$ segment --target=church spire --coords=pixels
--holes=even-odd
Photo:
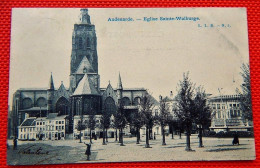
[[[54,85],[52,73],[51,71],[51,75],[49,84],[49,88],[47,89],[51,90],[54,90]]]
[[[117,89],[120,90],[118,89],[122,90],[123,88],[121,79],[120,72],[119,73],[118,84]]]

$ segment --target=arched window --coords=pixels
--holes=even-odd
[[[91,45],[91,43],[90,38],[88,36],[87,41],[87,45],[86,45],[89,49]]]
[[[33,107],[33,103],[31,99],[29,98],[24,98],[22,102],[22,105],[24,109],[27,109]]]
[[[105,99],[104,106],[104,112],[110,116],[110,115],[114,114],[115,116],[116,111],[116,107],[114,99],[112,97],[108,97]]]
[[[45,98],[41,97],[37,99],[37,106],[40,107],[46,107],[47,104],[45,103],[47,103]]]
[[[128,106],[131,105],[130,99],[127,97],[123,97],[122,100],[122,102],[124,106]]]
[[[68,114],[69,106],[69,101],[64,97],[60,97],[57,102],[56,105],[56,113],[59,113],[59,115],[66,115]]]
[[[135,97],[133,103],[133,105],[137,105],[140,104],[141,98],[139,97]]]
[[[82,49],[83,47],[83,42],[82,37],[79,37],[79,41],[78,45],[79,49]]]

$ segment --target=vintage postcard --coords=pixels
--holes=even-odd
[[[106,9],[86,8],[57,9],[53,8],[12,8],[10,76],[8,120],[7,165],[28,165],[51,164],[117,162],[156,161],[248,160],[255,160],[255,146],[251,100],[247,15],[246,8],[137,8]]]

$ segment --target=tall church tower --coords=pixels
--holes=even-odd
[[[70,81],[70,92],[74,92],[77,87],[79,82],[83,77],[86,72],[92,81],[95,87],[99,92],[100,88],[100,82],[98,72],[98,67],[97,44],[97,39],[95,29],[95,25],[91,24],[90,17],[88,13],[88,9],[80,9],[81,13],[79,17],[79,23],[74,24],[74,28],[72,38],[72,49],[71,58]]]

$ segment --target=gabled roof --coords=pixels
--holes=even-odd
[[[65,90],[66,92],[66,89],[64,85],[63,86],[63,81],[58,89],[58,92],[60,90],[64,91]]]
[[[23,122],[21,125],[22,126],[35,126],[35,122],[36,118],[28,118],[24,121]]]
[[[91,80],[91,78],[90,80],[88,76],[86,73],[79,83],[74,93],[73,92],[73,96],[78,95],[100,95],[100,94],[94,86],[94,85]]]
[[[86,71],[89,72],[94,72],[94,70],[86,56],[84,56],[79,65],[76,71],[76,73],[84,73],[84,68],[86,68]]]
[[[106,90],[110,89],[114,91],[114,90],[111,84],[110,85],[110,81],[106,89]]]

